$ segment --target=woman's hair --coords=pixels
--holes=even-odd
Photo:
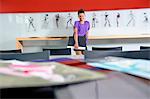
[[[84,13],[85,15],[85,11],[83,9],[79,9],[81,10],[78,10],[78,16],[80,13]]]

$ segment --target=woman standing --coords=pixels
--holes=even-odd
[[[90,23],[89,22],[85,20],[85,11],[82,9],[81,8],[78,12],[78,15],[79,21],[75,21],[74,26],[74,42],[75,40],[74,47],[77,55],[82,55],[84,51],[78,50],[79,47],[85,47],[86,49],[86,45],[89,31],[90,27]]]

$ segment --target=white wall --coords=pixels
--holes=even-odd
[[[15,23],[14,20],[16,19],[15,16],[12,15],[10,19],[9,16],[10,18],[10,15],[6,15],[2,14],[0,16],[1,27],[0,25],[0,49],[15,49],[16,45],[16,43],[15,45],[16,41],[15,38],[20,36],[20,32],[22,31],[21,26],[21,25]]]
[[[0,14],[0,49],[16,49],[15,40],[18,37],[30,37],[37,36],[41,37],[50,36],[69,36],[73,34],[73,28],[70,24],[68,29],[66,29],[66,25],[68,20],[68,12],[66,13],[62,13],[56,12],[58,13],[30,13],[20,14],[22,13],[16,14]],[[88,35],[95,36],[104,36],[118,35],[122,35],[126,34],[129,35],[146,34],[150,35],[150,9],[134,9],[136,10],[132,10],[135,20],[135,26],[130,25],[128,27],[127,24],[129,22],[130,18],[129,14],[131,10],[124,10],[104,11],[87,11],[86,14],[86,18],[91,24],[92,26],[92,22],[93,12],[94,14],[95,12],[97,21],[95,29],[91,27],[90,34]],[[129,40],[128,38],[127,42],[124,42],[120,43],[120,40],[109,40],[99,41],[105,43],[100,45],[108,44],[106,45],[114,45],[123,44],[127,45],[130,44],[141,45],[145,44],[149,46],[149,40],[141,39],[140,40],[141,43],[139,43],[139,40]],[[29,20],[29,17],[35,18],[34,19],[33,23],[36,29],[36,31],[35,31],[31,28],[28,32],[29,23],[28,18]],[[108,15],[109,13],[109,19],[111,23],[111,27],[108,26],[104,27],[105,21],[105,13],[106,11]],[[56,27],[56,24],[55,15],[59,13],[60,17],[59,26],[59,28]],[[43,25],[45,14],[48,14],[48,25],[49,26],[45,27]],[[73,19],[72,23],[74,24],[74,20],[78,20],[77,16],[77,12],[70,12]],[[119,11],[120,15],[119,21],[120,23],[118,28],[116,25],[116,16]],[[142,13],[146,13],[149,20],[149,23],[144,23],[144,14]]]

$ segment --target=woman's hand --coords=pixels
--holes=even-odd
[[[78,43],[75,43],[74,46],[75,49],[78,49],[79,46]]]

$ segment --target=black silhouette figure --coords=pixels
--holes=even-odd
[[[72,27],[73,27],[72,21],[72,17],[70,13],[69,13],[67,18],[68,18],[67,24],[66,28],[68,28],[69,24],[69,22]]]
[[[56,21],[56,25],[58,29],[59,27],[59,23],[60,15],[58,14],[55,15]]]
[[[33,23],[34,19],[31,17],[30,16],[28,20],[29,22],[28,32],[30,29],[31,26],[34,30],[35,31],[36,31],[35,27]]]
[[[144,13],[144,23],[149,23],[149,20],[147,14],[148,13]]]
[[[135,16],[134,16],[132,11],[131,10],[129,15],[130,19],[128,22],[127,26],[129,26],[131,23],[133,27],[134,25],[135,27]]]
[[[45,14],[44,18],[43,27],[46,28],[48,27],[49,22],[48,18],[49,20],[48,16],[50,15],[46,14]]]
[[[44,21],[44,23],[48,23],[48,14],[45,14]]]
[[[96,27],[96,23],[98,23],[98,21],[96,17],[96,15],[97,14],[93,13],[92,20],[92,28],[95,28]]]
[[[106,27],[107,25],[107,23],[110,28],[111,26],[108,13],[106,11],[104,15],[105,17],[105,22],[104,26]]]
[[[117,27],[119,27],[119,25],[120,13],[117,13],[116,19]]]

